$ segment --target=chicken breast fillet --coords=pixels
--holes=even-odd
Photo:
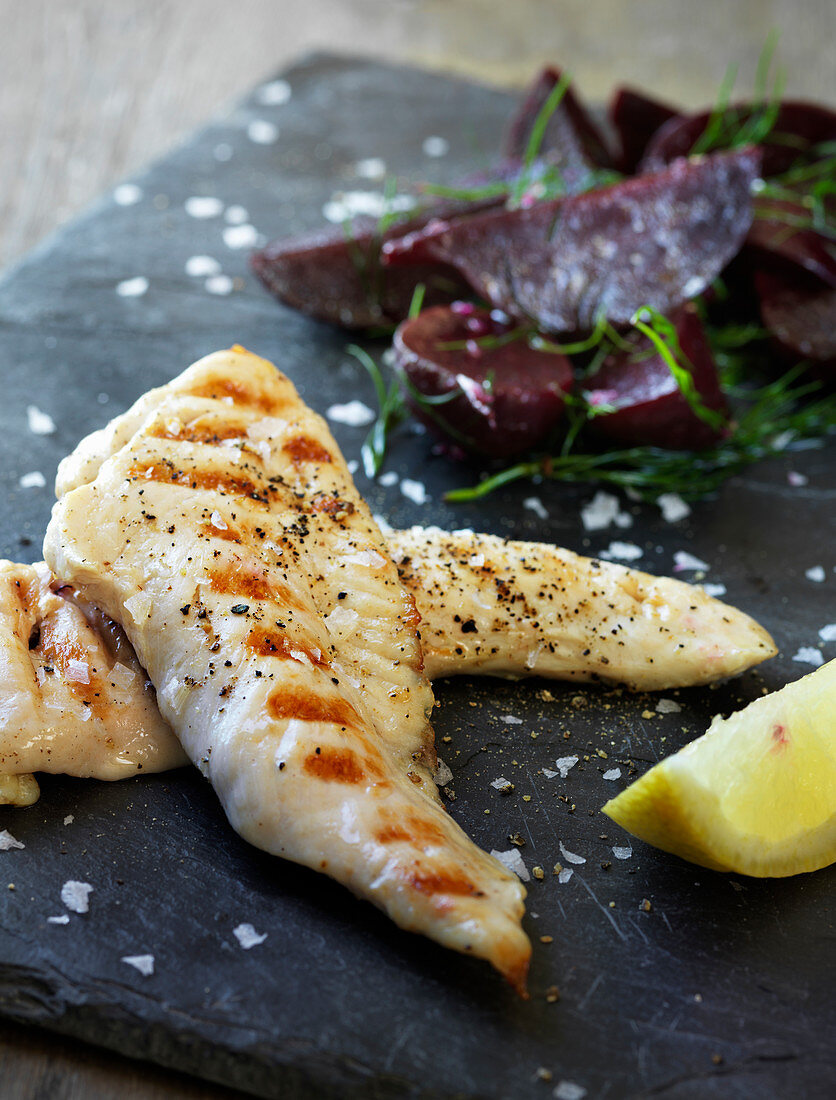
[[[158,710],[153,689],[122,631],[113,623],[106,625],[102,616],[87,615],[57,587],[44,563],[32,567],[0,560],[0,802],[29,805],[38,799],[38,784],[31,772],[62,773],[113,780],[144,771],[160,771],[186,763],[185,755]]]
[[[238,348],[206,357],[174,381],[124,444],[56,503],[44,546],[49,567],[123,627],[157,690],[159,707],[191,759],[211,781],[233,826],[246,839],[263,849],[325,872],[384,909],[399,925],[488,960],[522,991],[531,947],[520,926],[525,891],[518,879],[471,842],[443,809],[430,774],[435,759],[429,717],[433,700],[423,669],[414,602],[404,589],[379,531],[355,487],[326,423],[303,404],[290,381],[264,361]]]

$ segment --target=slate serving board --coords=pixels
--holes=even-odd
[[[452,813],[481,846],[508,850],[511,832],[525,837],[524,862],[545,868],[545,880],[531,882],[526,926],[534,941],[530,1002],[522,1002],[486,967],[395,929],[381,914],[323,878],[250,849],[230,831],[209,788],[188,769],[111,785],[45,777],[40,802],[29,810],[0,809],[0,821],[26,848],[0,853],[0,1013],[269,1097],[389,1098],[772,1097],[833,1095],[833,871],[773,882],[710,873],[635,842],[626,860],[613,854],[631,842],[597,810],[634,774],[703,731],[713,712],[730,710],[810,669],[791,658],[805,645],[836,655],[816,632],[835,617],[833,449],[796,451],[755,468],[675,525],[664,522],[656,508],[620,501],[632,527],[585,533],[578,514],[592,487],[513,487],[476,506],[447,506],[441,494],[466,476],[432,455],[426,437],[406,431],[398,437],[388,468],[424,482],[430,499],[419,507],[394,486],[357,480],[375,508],[395,526],[435,523],[552,541],[594,554],[625,537],[642,548],[641,568],[670,573],[675,551],[685,549],[708,563],[707,581],[726,584],[729,599],[757,616],[776,636],[782,656],[730,685],[672,693],[682,712],[656,715],[654,699],[565,685],[464,680],[439,683],[436,727],[440,750],[454,772]],[[87,432],[204,353],[237,341],[277,362],[318,410],[353,396],[374,403],[363,370],[345,354],[346,336],[276,305],[246,272],[246,249],[225,244],[223,216],[196,219],[183,208],[188,197],[209,196],[245,208],[255,230],[273,236],[320,224],[322,207],[335,191],[376,188],[353,174],[359,159],[382,156],[389,171],[409,179],[445,179],[488,162],[511,106],[506,94],[432,74],[347,59],[313,56],[287,74],[293,95],[281,105],[282,85],[263,90],[136,180],[142,197],[127,207],[106,198],[6,276],[0,287],[1,553],[17,560],[36,559],[51,504],[50,488],[20,488],[19,477],[38,469],[50,486],[58,460]],[[231,294],[217,295],[183,269],[194,255],[212,255],[235,282]],[[93,884],[89,913],[57,926],[61,885],[70,878]],[[34,435],[26,425],[29,404],[53,416],[55,434]],[[232,934],[245,921],[268,939],[245,952]],[[348,458],[359,457],[361,429],[335,427]],[[155,974],[145,977],[119,959],[148,952],[155,957]],[[140,275],[149,281],[144,295],[123,298],[115,286]],[[581,758],[564,780],[542,775],[568,754]],[[428,158],[421,145],[431,135],[450,142],[446,157]],[[489,784],[501,775],[514,782],[514,794],[502,797]],[[544,521],[523,504],[532,492],[550,513]],[[551,873],[557,861],[574,872],[566,883]],[[791,468],[810,479],[801,487],[787,484]]]

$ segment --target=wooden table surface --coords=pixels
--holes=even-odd
[[[106,0],[0,0],[0,267],[8,266],[100,193],[166,151],[211,116],[231,106],[248,88],[300,54],[313,48],[363,53],[453,70],[496,83],[521,84],[546,60],[568,67],[587,98],[602,100],[616,83],[631,83],[684,105],[711,103],[728,64],[738,62],[742,92],[750,88],[758,56],[770,27],[780,31],[779,61],[787,70],[787,93],[802,97],[836,101],[836,5],[830,0],[640,0],[334,0]],[[3,1023],[0,1029],[0,1100],[98,1100],[117,1096],[126,1100],[221,1100],[237,1094],[71,1042]]]

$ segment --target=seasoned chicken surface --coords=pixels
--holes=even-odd
[[[44,556],[53,571],[123,626],[157,690],[160,709],[196,766],[211,780],[235,829],[257,846],[323,871],[386,910],[401,927],[423,932],[447,946],[485,958],[523,990],[531,946],[520,927],[524,890],[517,878],[472,843],[444,811],[430,775],[435,753],[428,719],[433,698],[423,670],[414,602],[403,588],[380,533],[356,490],[326,423],[303,405],[291,383],[270,364],[237,348],[201,360],[168,386],[133,421],[133,434],[103,462],[69,461],[62,470],[62,495],[47,533]]]
[[[87,613],[71,600],[69,589],[57,587],[43,562],[30,567],[0,560],[0,801],[26,805],[38,800],[38,785],[31,772],[62,773],[113,780],[142,771],[156,772],[186,763],[185,754],[159,713],[152,688],[123,632],[111,622],[109,629],[90,609]]]
[[[412,593],[422,617],[421,634],[427,674],[432,678],[460,673],[485,673],[510,676],[538,675],[557,679],[606,682],[648,691],[703,684],[737,674],[778,652],[770,635],[746,614],[707,595],[702,589],[671,578],[653,576],[621,565],[583,557],[551,545],[509,541],[488,535],[416,527],[388,535],[388,543],[406,589]]]

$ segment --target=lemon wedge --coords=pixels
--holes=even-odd
[[[705,867],[760,877],[780,877],[816,870],[836,861],[836,659],[774,693],[757,700],[728,718],[716,717],[705,735],[661,762],[603,807],[603,812],[643,841]]]

